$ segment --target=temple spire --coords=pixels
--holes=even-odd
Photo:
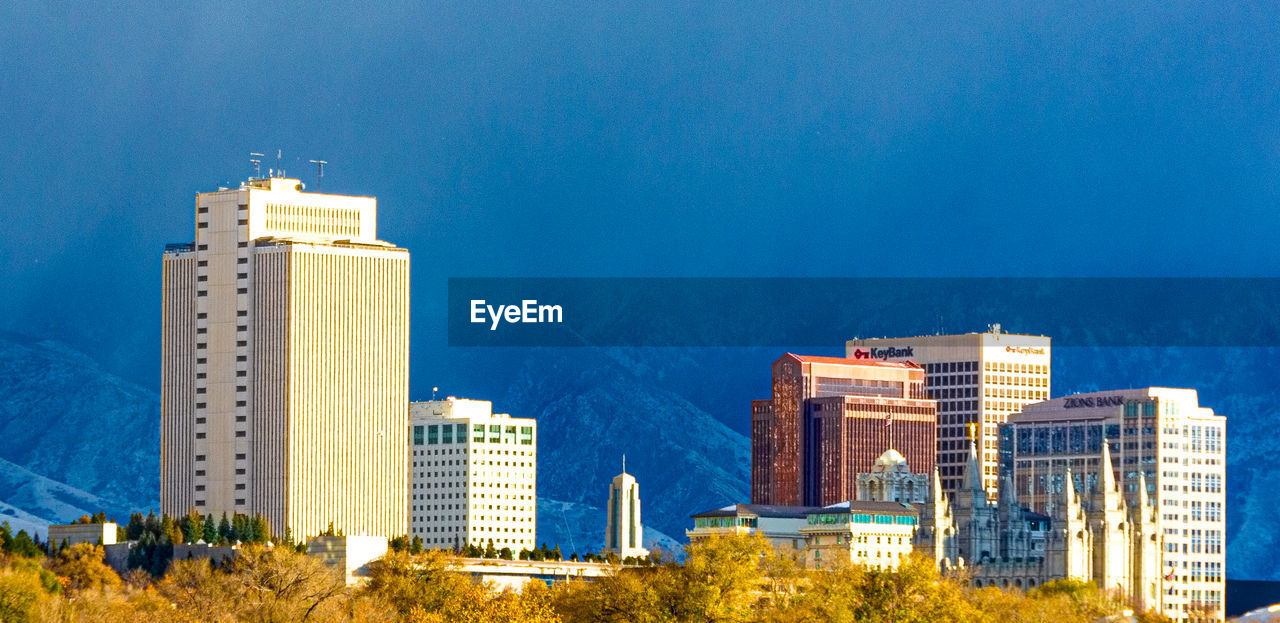
[[[1099,479],[1099,486],[1102,493],[1107,494],[1118,491],[1118,486],[1114,474],[1111,453],[1109,448],[1110,444],[1103,442]]]
[[[969,432],[969,454],[967,464],[965,470],[963,484],[963,490],[976,492],[985,490],[983,483],[983,476],[981,463],[976,443],[976,423],[970,423],[968,428]]]

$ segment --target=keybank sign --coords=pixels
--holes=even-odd
[[[853,352],[853,359],[875,359],[886,360],[895,358],[914,357],[913,347],[900,348],[892,347],[884,347],[886,348],[855,349]]]
[[[1120,406],[1124,404],[1124,397],[1119,395],[1107,396],[1069,397],[1065,399],[1064,408],[1084,408]]]
[[[1041,348],[1021,346],[1006,346],[1005,351],[1011,353],[1035,355],[1041,355],[1045,354],[1045,350]]]

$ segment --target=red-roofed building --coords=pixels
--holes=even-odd
[[[923,368],[914,362],[804,356],[788,353],[773,363],[772,399],[752,401],[752,504],[821,506],[856,498],[856,474],[870,471],[877,457],[892,447],[900,452],[914,468],[930,474],[935,465],[937,403],[925,397]]]

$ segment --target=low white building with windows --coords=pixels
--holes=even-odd
[[[492,412],[492,402],[449,397],[443,400],[411,403],[409,431],[409,538],[418,537],[426,548],[460,550],[465,544],[485,548],[491,542],[496,549],[510,548],[514,552],[536,548],[536,506],[537,450],[536,420]]]

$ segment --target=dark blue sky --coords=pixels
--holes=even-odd
[[[173,8],[164,3],[14,3],[0,4],[0,328],[68,341],[135,381],[158,385],[159,257],[163,243],[192,238],[194,194],[249,176],[248,152],[283,149],[287,172],[314,184],[313,157],[329,160],[325,190],[378,196],[381,237],[413,250],[415,397],[430,386],[444,342],[445,278],[453,276],[926,276],[1277,275],[1280,185],[1280,12],[1275,4],[1206,3],[1159,6],[899,3],[621,6],[617,3],[385,3],[345,6],[259,2]]]

